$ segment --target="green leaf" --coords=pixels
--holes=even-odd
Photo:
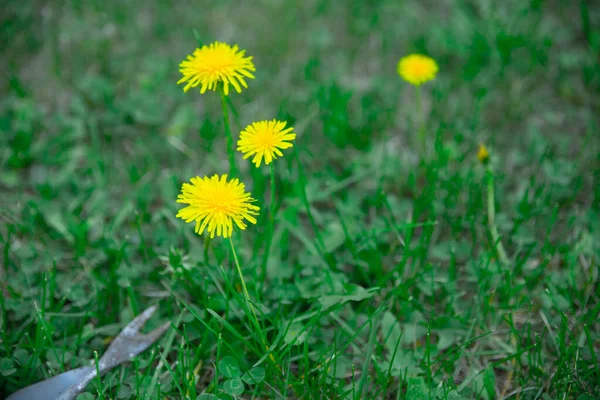
[[[355,285],[347,285],[348,292],[343,295],[328,295],[320,297],[319,301],[325,310],[326,309],[335,305],[345,303],[349,301],[360,301],[374,296],[379,289],[378,287],[372,288],[367,290],[359,286]]]
[[[240,378],[241,372],[238,361],[234,358],[230,356],[226,356],[221,359],[218,364],[218,368],[221,374],[228,378]]]
[[[390,355],[393,354],[400,339],[402,335],[401,327],[399,323],[393,314],[388,311],[385,311],[382,316],[381,325],[381,334],[384,340],[384,343],[386,350]]]
[[[261,383],[265,378],[266,373],[264,368],[259,366],[253,368],[248,371],[242,376],[242,380],[246,383],[250,385],[257,384]]]
[[[199,48],[203,46],[203,43],[201,37],[199,33],[196,29],[193,29],[193,33],[195,38]]]
[[[70,352],[59,353],[48,350],[46,354],[47,363],[53,368],[61,368],[65,365],[71,360],[72,356]]]
[[[203,393],[196,397],[196,400],[217,400],[218,398],[216,395],[207,393]]]
[[[597,400],[597,398],[592,396],[588,394],[582,394],[576,399],[579,400]]]
[[[63,216],[57,212],[51,212],[46,215],[46,220],[47,224],[51,227],[58,233],[67,241],[72,244],[74,240],[67,227],[67,224]]]
[[[324,235],[324,242],[325,252],[329,253],[335,251],[345,243],[346,237],[342,228],[341,224],[337,223],[331,223],[327,228]]]
[[[82,393],[76,397],[76,400],[95,400],[95,398],[92,394],[88,393]]]
[[[117,392],[117,398],[122,399],[128,398],[132,398],[133,392],[131,387],[125,384],[120,386]],[[161,386],[161,390],[165,391],[165,388]]]
[[[13,354],[13,358],[21,365],[25,364],[29,358],[29,356],[27,350],[23,349],[17,349]]]
[[[224,382],[223,389],[225,392],[233,396],[237,396],[241,395],[244,391],[244,384],[241,379],[235,378],[237,379],[230,379]]]
[[[424,380],[422,377],[410,377],[407,382],[408,385],[405,399],[406,398],[408,399],[419,400],[424,400],[430,398],[428,390]]]
[[[483,384],[489,398],[495,398],[495,392],[496,380],[494,370],[492,364],[488,364],[484,372],[483,377]]]
[[[441,381],[437,388],[436,392],[435,399],[444,400],[466,400],[466,398],[462,396],[454,389],[453,389],[448,392],[446,392],[447,388],[445,388]]]
[[[467,382],[471,388],[472,392],[476,393],[479,397],[485,400],[491,399],[495,398],[494,383],[495,385],[495,377],[491,365],[488,365],[484,370],[480,371],[472,371],[472,378],[467,377],[467,378],[462,384],[463,387]],[[459,387],[459,391],[462,389]]]
[[[457,332],[453,330],[448,329],[446,330],[440,330],[436,332],[438,335],[438,339],[437,348],[440,350],[444,350],[452,345],[457,342],[459,336]]]
[[[292,344],[297,345],[301,344],[306,340],[308,331],[303,324],[298,322],[294,322],[288,328],[283,341],[287,344]]]
[[[4,358],[0,359],[0,374],[3,376],[9,376],[15,373],[16,372],[16,368],[14,368],[14,365],[13,360],[7,358]]]
[[[20,183],[20,178],[19,174],[15,171],[3,171],[0,175],[0,184],[9,188],[13,189],[17,187]]]
[[[462,396],[455,390],[449,392],[446,398],[448,400],[466,400],[466,398]]]

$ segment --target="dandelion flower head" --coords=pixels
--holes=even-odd
[[[244,159],[254,156],[252,161],[258,168],[264,159],[266,166],[279,156],[284,156],[280,150],[290,148],[294,145],[290,142],[296,138],[292,127],[285,129],[287,122],[274,120],[270,121],[263,121],[255,122],[248,126],[241,132],[240,137],[237,143],[238,147],[237,150],[244,154]]]
[[[220,176],[216,174],[210,178],[206,176],[202,178],[198,177],[191,178],[190,183],[183,183],[181,191],[177,199],[178,203],[189,204],[177,213],[177,217],[183,219],[187,223],[195,221],[195,233],[202,234],[206,229],[212,239],[215,235],[227,238],[232,235],[234,222],[240,230],[245,230],[247,226],[244,220],[256,225],[257,219],[253,216],[258,215],[259,207],[251,204],[256,201],[245,190],[245,186],[237,179],[227,180],[227,175]]]
[[[411,54],[401,59],[398,64],[398,72],[401,77],[412,85],[419,86],[426,82],[434,79],[438,71],[438,66],[433,58],[418,54]]]
[[[256,69],[252,61],[252,57],[244,57],[246,50],[239,50],[237,45],[231,46],[225,43],[215,42],[207,46],[205,45],[197,49],[183,61],[179,64],[180,72],[184,75],[177,83],[179,84],[186,83],[183,90],[186,92],[190,89],[200,85],[200,93],[205,93],[206,90],[216,90],[220,82],[222,82],[224,94],[228,96],[229,90],[231,84],[238,93],[242,91],[241,87],[247,88],[246,78],[254,78],[252,72]]]
[[[485,145],[481,144],[480,144],[477,155],[477,157],[481,163],[486,164],[489,159],[489,153]]]

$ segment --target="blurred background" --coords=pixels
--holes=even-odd
[[[82,114],[93,115],[100,144],[118,152],[128,148],[139,157],[148,152],[135,152],[137,145],[184,142],[197,158],[212,150],[212,138],[219,130],[219,104],[212,95],[186,94],[174,83],[179,79],[178,63],[198,45],[192,30],[203,44],[218,40],[237,44],[255,58],[257,77],[248,91],[233,97],[242,126],[255,120],[277,116],[298,125],[307,148],[311,145],[366,150],[383,138],[392,138],[397,150],[410,152],[407,139],[414,111],[412,88],[401,81],[395,71],[398,58],[412,52],[423,52],[437,60],[441,71],[427,98],[432,117],[428,127],[434,132],[443,124],[442,135],[463,151],[479,141],[517,150],[506,162],[512,167],[519,149],[524,151],[540,134],[571,157],[577,155],[594,121],[599,86],[597,8],[585,1],[510,1],[498,4],[492,1],[355,1],[336,3],[323,1],[195,2],[125,2],[29,1],[3,3],[2,41],[3,45],[2,81],[5,114],[13,97],[32,102],[31,124],[41,119],[59,126],[38,131],[34,140],[10,136],[13,152],[21,152],[23,165],[32,162],[34,144],[46,139],[64,151],[91,140],[89,132],[65,132],[63,125]],[[151,152],[155,160],[190,159],[172,146]],[[19,164],[11,152],[11,162]],[[49,159],[55,153],[44,151]]]
[[[599,2],[580,0],[523,0],[333,1],[321,0],[191,1],[3,0],[1,4],[0,125],[0,230],[4,250],[0,278],[3,294],[4,346],[6,392],[46,376],[39,361],[33,361],[26,377],[20,373],[15,348],[52,363],[36,346],[17,335],[20,330],[34,335],[32,301],[39,301],[49,278],[54,290],[49,310],[89,313],[100,326],[122,318],[126,303],[138,309],[151,299],[174,292],[199,307],[225,308],[216,296],[199,298],[170,275],[176,264],[195,265],[204,251],[191,226],[175,220],[176,198],[182,182],[192,177],[228,171],[218,94],[181,91],[178,64],[199,45],[218,40],[237,45],[255,59],[256,78],[242,94],[232,93],[234,141],[242,128],[253,121],[276,118],[289,121],[298,134],[294,151],[303,166],[307,192],[328,253],[339,262],[339,281],[369,287],[383,283],[377,272],[361,273],[355,265],[379,265],[382,271],[395,263],[396,238],[389,231],[388,213],[400,221],[435,218],[439,225],[414,233],[417,244],[426,232],[428,254],[414,253],[458,281],[455,294],[425,290],[434,283],[399,283],[392,297],[406,303],[394,315],[401,323],[429,318],[439,330],[448,327],[447,346],[463,340],[472,320],[483,332],[498,327],[503,306],[522,307],[520,329],[545,330],[537,311],[544,310],[553,327],[566,315],[571,328],[581,321],[597,328],[600,179],[600,66]],[[282,203],[268,278],[273,284],[261,300],[267,305],[284,304],[319,295],[320,264],[308,249],[316,237],[304,213],[295,155],[278,159],[278,185]],[[498,176],[498,224],[509,250],[519,261],[515,280],[526,299],[477,297],[476,303],[488,311],[471,314],[472,300],[463,291],[489,290],[488,276],[476,269],[486,243],[482,172],[475,155],[480,142],[488,145]],[[421,173],[416,153],[414,88],[401,80],[395,69],[399,58],[414,52],[427,54],[439,63],[438,78],[422,87],[427,130],[435,155],[427,173]],[[255,169],[241,158],[237,161],[254,198],[267,199],[268,169]],[[250,270],[259,264],[261,224],[240,238],[240,252]],[[460,385],[476,365],[452,358],[433,377]],[[570,374],[571,369],[545,370],[541,361],[539,375],[523,368],[511,390],[530,384],[542,387],[554,371],[554,379]],[[53,319],[55,336],[76,335],[83,327],[73,319]],[[388,197],[386,207],[380,204],[376,189],[381,178]],[[76,347],[70,368],[92,355]],[[595,386],[586,379],[572,383],[581,393]],[[418,350],[402,359],[402,365],[418,365]],[[573,267],[581,257],[593,261],[583,273]],[[505,370],[492,385],[498,394],[504,386]],[[548,360],[564,360],[547,343]],[[360,261],[349,249],[355,240]],[[549,385],[549,393],[561,393],[561,387]],[[447,270],[449,264],[459,265],[458,273]],[[344,213],[344,227],[336,210]]]

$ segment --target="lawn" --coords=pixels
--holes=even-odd
[[[170,321],[170,329],[147,351],[90,383],[78,399],[518,399],[595,399],[600,395],[600,3],[585,0],[289,1],[270,0],[213,2],[25,0],[4,2],[1,15],[0,122],[0,399],[33,383],[94,362],[130,319],[154,303],[160,307],[147,325],[148,330]],[[261,211],[245,230],[235,227],[231,238],[199,234],[176,214],[184,207],[176,201],[185,182],[215,174],[238,178]],[[222,98],[218,91],[183,90],[179,64],[197,48],[218,41],[240,46],[257,68],[244,89]],[[239,152],[229,152],[228,127],[235,147],[241,131],[256,120],[284,120],[297,136],[272,164],[256,166]],[[417,87],[402,79],[397,70],[398,60],[414,52],[432,57],[439,69],[434,79]]]

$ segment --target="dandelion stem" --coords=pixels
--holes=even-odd
[[[251,302],[250,303],[250,298],[245,282],[239,263],[236,251],[233,242],[232,238],[230,238],[230,243],[235,263],[236,267],[242,286],[244,296],[247,304],[251,311],[254,318],[254,322],[256,323],[257,327],[260,327],[254,308]]]
[[[268,259],[270,254],[270,248],[272,244],[272,238],[274,231],[274,222],[276,209],[275,204],[276,204],[275,199],[276,188],[275,185],[275,172],[274,163],[271,163],[270,168],[270,210],[268,218],[269,218],[267,228],[267,236],[264,256],[263,259],[263,264],[261,280],[263,282],[267,281],[266,280]]]
[[[418,126],[418,137],[419,145],[421,146],[422,156],[426,158],[427,152],[427,148],[425,126],[425,121],[423,109],[421,87],[416,85],[416,101]]]
[[[488,225],[494,246],[498,257],[502,264],[508,265],[509,261],[499,236],[495,220],[495,205],[494,182],[494,176],[491,164],[489,162],[486,169],[487,181],[487,203]]]
[[[275,170],[274,165],[275,164],[271,163],[270,173],[271,185],[271,195],[270,214],[270,218],[271,224],[273,224],[275,216],[276,207],[275,206],[275,197],[276,189],[275,184],[276,186],[275,179]]]
[[[254,307],[250,301],[250,298],[245,282],[240,266],[234,244],[232,239],[230,236],[230,243],[236,267],[242,286],[243,293],[248,307],[251,311],[253,317],[252,321],[259,333],[261,340],[266,351],[269,351],[269,347],[267,344],[265,335],[264,335],[258,320]],[[279,366],[272,353],[268,356],[275,366],[279,368]]]
[[[223,115],[224,124],[225,130],[225,134],[230,166],[230,177],[234,177],[236,173],[235,156],[229,118],[229,111],[226,97],[222,88],[219,90],[221,98],[221,104]]]
[[[210,243],[211,241],[210,236],[206,238],[204,242],[204,253],[203,251],[204,257],[204,261],[205,265],[208,265],[209,263],[209,255]]]

